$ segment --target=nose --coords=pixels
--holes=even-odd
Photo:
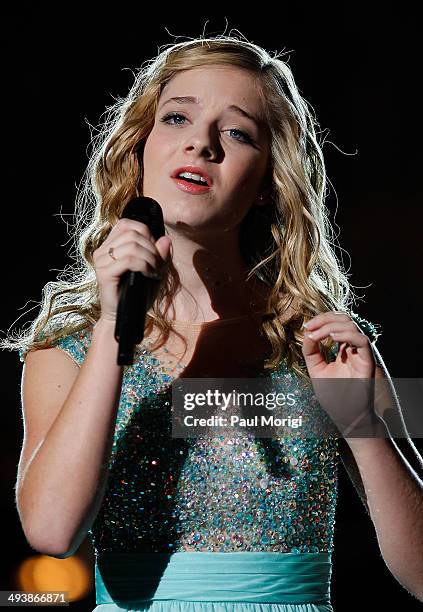
[[[198,129],[195,133],[191,133],[185,145],[185,151],[188,152],[196,151],[199,156],[209,159],[216,159],[219,152],[219,144],[215,133],[212,128],[203,127]]]

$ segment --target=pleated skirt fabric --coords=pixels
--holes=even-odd
[[[166,612],[334,612],[330,600],[330,586],[332,566],[330,553],[216,552],[177,552],[173,553],[103,553],[96,558],[95,569],[96,593],[96,607],[93,612],[141,611]]]

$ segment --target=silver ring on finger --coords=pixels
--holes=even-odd
[[[111,258],[116,261],[118,259],[113,255],[114,249],[114,247],[110,247],[108,251],[108,253]]]

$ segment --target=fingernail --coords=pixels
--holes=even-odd
[[[303,327],[307,329],[308,327],[308,323],[303,323]]]

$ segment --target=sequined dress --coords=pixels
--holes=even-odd
[[[134,365],[125,366],[106,489],[100,509],[88,533],[95,552],[96,611],[138,610],[167,611],[331,612],[330,587],[336,503],[337,499],[338,442],[336,438],[304,438],[301,434],[284,438],[256,438],[248,432],[235,437],[172,438],[170,431],[172,404],[170,384],[179,374],[150,351],[148,341],[136,348]],[[296,409],[327,418],[312,392],[283,361],[271,374],[276,385],[294,390],[302,400]],[[88,328],[58,339],[55,344],[81,366],[89,347],[92,332]],[[222,336],[235,329],[217,322]],[[215,347],[221,346],[217,337]]]

